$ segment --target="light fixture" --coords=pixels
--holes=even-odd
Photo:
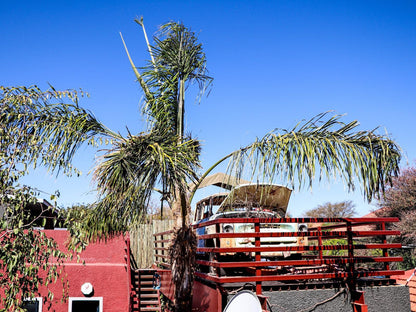
[[[89,296],[90,295],[93,293],[93,287],[91,283],[87,282],[85,283],[81,286],[81,291],[85,296]]]

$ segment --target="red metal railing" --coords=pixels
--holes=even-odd
[[[262,282],[279,282],[317,280],[346,280],[353,288],[357,279],[364,277],[400,275],[404,271],[390,270],[389,263],[403,261],[401,257],[389,256],[388,249],[401,248],[400,243],[387,243],[387,237],[399,235],[399,231],[387,230],[386,224],[399,221],[397,218],[280,218],[272,219],[250,218],[226,218],[208,221],[195,225],[195,229],[210,226],[216,227],[214,233],[199,235],[197,239],[206,241],[205,246],[215,246],[198,248],[198,263],[201,269],[196,274],[199,278],[219,284],[246,283],[255,283],[257,295],[262,293]],[[156,263],[166,268],[170,268],[166,249],[170,232],[155,234],[155,255]],[[290,237],[302,237],[308,239],[308,246],[262,246],[261,238],[268,238]],[[310,224],[307,232],[281,232],[270,230],[266,233],[261,231],[262,224],[305,223]],[[239,224],[254,224],[254,232],[244,233],[221,233],[222,224]],[[254,247],[220,247],[220,239],[243,238],[254,240]],[[297,259],[274,259],[270,261],[264,261],[264,254],[271,252],[288,252],[298,254]],[[237,254],[254,255],[248,258],[229,257],[225,260],[223,254]],[[357,268],[357,264],[364,265],[377,265],[372,268]],[[225,273],[234,271],[242,272],[242,268],[249,268],[239,275]],[[271,266],[276,268],[276,273],[271,274],[266,272]],[[290,268],[287,273],[281,274],[277,269]]]

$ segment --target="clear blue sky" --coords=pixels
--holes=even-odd
[[[380,126],[380,132],[386,131],[402,146],[405,157],[401,165],[413,164],[416,157],[414,124],[416,120],[416,1],[216,1],[23,1],[5,1],[0,11],[1,46],[0,53],[0,85],[36,85],[46,88],[50,82],[56,89],[81,88],[92,95],[81,104],[90,109],[108,127],[125,133],[126,126],[134,133],[144,129],[144,124],[139,112],[140,91],[123,49],[118,32],[122,32],[137,66],[143,65],[148,57],[141,30],[133,21],[134,17],[143,15],[148,33],[153,34],[159,25],[171,20],[181,21],[198,33],[208,59],[208,68],[215,81],[210,95],[198,105],[191,94],[187,98],[187,129],[204,142],[202,164],[206,168],[219,157],[250,142],[274,128],[290,128],[303,119],[308,119],[319,113],[330,110],[346,115],[345,120],[360,120],[362,129],[368,130]],[[26,183],[48,192],[59,189],[61,193],[59,205],[93,201],[91,176],[87,174],[95,163],[93,149],[82,148],[75,162],[84,173],[82,178],[54,178],[39,170],[26,179]],[[295,193],[288,210],[295,216],[322,203],[353,199],[360,216],[374,208],[364,202],[360,193],[348,194],[340,183],[334,182],[316,185],[311,193],[307,188]]]

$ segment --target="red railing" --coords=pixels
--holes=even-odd
[[[204,245],[214,247],[199,247],[197,260],[200,270],[195,274],[198,278],[219,284],[246,283],[255,283],[257,294],[261,294],[262,282],[280,282],[318,280],[346,280],[353,288],[358,279],[363,277],[401,275],[403,271],[390,269],[389,263],[403,261],[402,257],[390,256],[388,250],[402,247],[400,243],[388,243],[387,237],[399,235],[398,231],[388,230],[386,224],[399,221],[397,218],[286,218],[272,219],[250,218],[224,218],[205,222],[195,225],[195,229],[207,227],[215,228],[214,233],[198,235],[198,239],[206,241]],[[169,232],[155,234],[155,255],[156,263],[165,268],[169,268],[167,248]],[[262,224],[306,223],[310,226],[307,232],[281,232],[268,229],[268,232],[261,232]],[[289,237],[304,238],[308,240],[308,245],[282,246],[275,244],[271,246],[262,246],[262,238],[285,238]],[[254,224],[254,231],[247,233],[222,233],[222,224],[239,224]],[[221,247],[221,239],[235,239],[244,238],[255,242],[253,247]],[[296,254],[296,257],[266,261],[264,255],[272,252],[283,252]],[[238,254],[246,257],[232,257]]]

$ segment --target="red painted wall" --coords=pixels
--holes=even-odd
[[[91,243],[80,255],[80,260],[78,263],[76,258],[65,263],[65,271],[66,279],[69,283],[69,297],[82,297],[86,298],[81,291],[81,285],[87,282],[92,283],[94,290],[92,297],[103,297],[103,311],[108,312],[129,312],[131,282],[129,264],[127,261],[128,257],[128,246],[129,242],[124,238],[120,236],[109,240],[107,242]],[[62,283],[58,280],[56,284],[48,286],[55,296],[52,302],[51,310],[48,310],[48,303],[44,303],[43,307],[43,311],[68,312],[68,302],[61,302],[62,296]],[[64,230],[44,230],[49,237],[53,237],[57,242],[60,250],[66,250],[66,242],[70,233]],[[47,289],[40,289],[43,296],[47,295]],[[81,263],[85,260],[85,264]]]
[[[197,281],[194,281],[192,311],[199,312],[222,312],[222,297],[219,288],[211,287]]]

